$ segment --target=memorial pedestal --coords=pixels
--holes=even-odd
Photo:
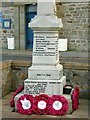
[[[34,39],[33,52],[32,65],[28,70],[28,80],[27,78],[24,82],[24,91],[18,94],[15,98],[15,108],[17,111],[17,101],[20,97],[21,96],[25,94],[29,95],[33,95],[35,96],[41,94],[45,94],[49,96],[56,95],[60,95],[64,96],[67,100],[69,104],[69,108],[68,113],[71,113],[72,111],[72,105],[71,94],[67,95],[63,94],[63,88],[66,83],[66,76],[63,76],[63,67],[60,63],[59,65],[59,59],[58,40],[58,30],[61,26],[62,28],[62,23],[61,19],[59,19],[54,15],[53,8],[55,4],[52,0],[50,4],[51,8],[45,9],[44,10],[46,3],[44,4],[45,1],[41,3],[42,0],[37,0],[39,1],[38,5],[37,14],[31,21],[29,25],[33,30],[34,32]],[[43,10],[41,10],[41,9],[43,5]],[[48,6],[48,3],[47,4]]]
[[[63,87],[66,83],[66,77],[64,76],[59,80],[28,80],[30,79],[25,80],[24,86],[25,84],[24,93],[25,94],[29,94],[27,95],[31,94],[35,96],[36,95],[43,94],[47,94],[48,96],[55,95],[62,95],[63,93]]]

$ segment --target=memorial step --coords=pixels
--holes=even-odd
[[[63,66],[60,64],[59,64],[55,66],[51,65],[44,65],[46,66],[42,65],[32,65],[28,70],[28,79],[35,80],[60,80],[63,75]]]

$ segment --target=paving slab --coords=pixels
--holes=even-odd
[[[80,114],[76,115],[66,115],[61,118],[89,118],[88,117],[84,115],[78,115]],[[87,119],[85,119],[85,120],[86,120]]]
[[[8,108],[8,113],[7,111],[3,112],[2,113],[2,118],[27,118],[28,116],[27,115],[23,115],[19,113],[15,112],[10,112]]]
[[[49,119],[54,118],[62,118],[62,116],[58,116],[46,115],[38,115],[32,114],[34,115],[29,115],[27,120],[33,118],[41,118],[39,119],[44,118],[48,119],[51,118]]]

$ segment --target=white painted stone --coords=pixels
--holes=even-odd
[[[29,27],[36,31],[50,31],[59,30],[61,26],[62,28],[63,26],[61,18],[57,18],[55,15],[49,16],[45,17],[47,16],[40,16],[36,15],[30,22],[28,25]]]
[[[63,94],[63,87],[66,83],[66,76],[63,76],[63,66],[59,64],[59,60],[58,43],[58,29],[63,26],[62,23],[61,19],[59,19],[54,15],[55,1],[56,0],[38,0],[38,2],[37,15],[31,21],[28,26],[34,30],[34,40],[33,55],[32,68],[31,66],[28,70],[28,80],[27,78],[24,82],[24,93],[23,91],[16,96],[15,97],[14,99],[15,103],[15,109],[17,112],[17,101],[22,95],[26,94],[30,95],[31,94],[35,96],[36,95],[43,94],[47,94],[48,96],[57,95],[61,95],[65,97],[68,100],[69,106],[68,114],[69,113],[72,111],[72,104],[71,95],[72,94],[68,95]],[[45,106],[44,104],[44,106],[43,109]],[[48,3],[49,2],[51,3]]]
[[[63,87],[66,83],[66,77],[64,76],[59,80],[32,80],[28,79],[24,81],[25,86],[23,87],[25,87],[24,90],[24,94],[34,94],[32,95],[46,94],[50,96],[53,95],[62,95],[63,93]]]
[[[38,4],[37,11],[37,15],[47,15],[45,16],[50,15],[54,14],[55,6],[55,0],[37,0]]]
[[[55,1],[56,0],[38,0],[37,11],[37,15],[30,21],[29,26],[31,28],[35,31],[35,30],[38,31],[53,31],[57,30],[61,27],[63,26],[62,23],[61,19],[58,19],[57,16],[54,15],[54,12],[56,8]]]
[[[42,31],[44,32],[34,32],[34,41],[33,54],[33,58],[32,63],[35,64],[47,64],[45,65],[50,64],[55,64],[59,62],[59,58],[58,43],[58,33],[55,31],[51,31],[53,32],[47,31],[48,32]]]
[[[38,80],[49,80],[47,79],[51,80],[55,80],[53,79],[58,80],[63,76],[63,66],[59,64],[55,65],[57,66],[53,66],[49,65],[51,66],[47,65],[32,65],[28,70],[28,78],[32,80],[36,79],[35,80],[37,79]]]
[[[64,96],[68,102],[68,113],[67,111],[68,114],[72,113],[73,109],[72,108],[72,103],[71,94],[64,94],[61,96]]]
[[[24,95],[24,91],[21,92],[15,96],[14,100],[15,104],[15,111],[17,111],[17,101],[18,101],[20,97]]]

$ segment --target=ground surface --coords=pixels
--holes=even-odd
[[[85,118],[85,120],[88,118],[89,118],[88,113],[88,108],[89,110],[88,105],[88,100],[82,99],[80,99],[80,102],[79,109],[75,111],[71,114],[67,114],[62,116],[58,116],[44,115],[34,115],[36,114],[28,115],[24,115],[16,112],[12,112],[12,110],[15,108],[10,107],[10,104],[9,103],[12,97],[13,93],[12,92],[6,96],[2,99],[2,103],[0,99],[0,106],[2,106],[2,110],[0,110],[0,115],[2,115],[2,118],[19,118],[21,120],[20,118],[23,118],[23,120],[29,120],[31,118],[35,118],[33,119],[38,118],[42,118],[42,120],[45,118],[49,119],[50,118],[55,118],[53,119],[57,118]],[[77,119],[73,119],[75,120]]]

